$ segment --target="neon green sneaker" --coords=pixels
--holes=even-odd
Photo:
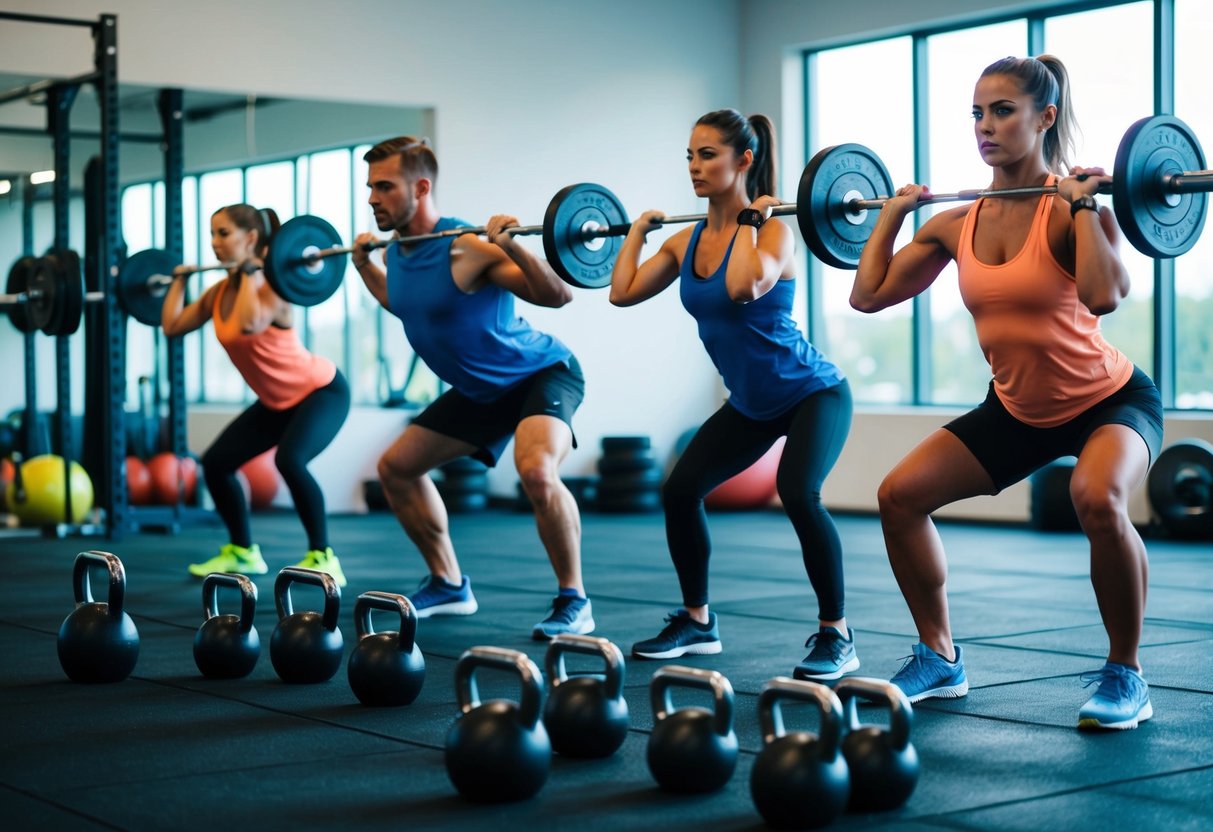
[[[189,565],[188,570],[192,576],[203,577],[214,572],[219,572],[260,575],[268,573],[268,566],[263,560],[258,544],[246,548],[229,543],[222,546],[218,555],[204,562]]]
[[[325,572],[332,576],[340,588],[346,586],[347,582],[338,558],[330,546],[322,550],[309,550],[302,561],[294,565],[298,567],[313,569]]]

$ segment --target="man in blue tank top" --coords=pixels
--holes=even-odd
[[[467,455],[494,466],[512,436],[515,441],[515,463],[524,489],[534,508],[538,530],[559,584],[547,616],[532,629],[535,639],[548,639],[560,633],[589,634],[595,627],[580,568],[580,518],[574,498],[558,477],[558,467],[576,444],[570,420],[584,397],[584,379],[576,358],[561,341],[534,329],[514,312],[514,296],[541,306],[559,307],[572,300],[572,293],[548,265],[505,232],[517,219],[499,214],[488,221],[487,241],[471,233],[388,247],[382,269],[359,246],[375,237],[364,233],[355,240],[353,262],[368,289],[384,308],[400,318],[415,353],[452,388],[417,416],[380,459],[378,469],[388,503],[425,560],[430,573],[410,597],[418,616],[472,614],[478,606],[450,540],[446,509],[427,472],[454,459]],[[440,216],[433,200],[438,161],[424,140],[406,136],[383,141],[367,152],[369,199],[379,230],[414,236],[470,225],[457,219]]]

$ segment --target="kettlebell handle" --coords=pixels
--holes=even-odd
[[[857,699],[861,698],[874,703],[887,705],[890,712],[890,726],[889,735],[893,748],[898,751],[904,750],[909,744],[913,709],[907,698],[900,688],[885,680],[863,677],[845,677],[836,685],[835,692],[845,708],[848,727],[848,731],[854,731],[861,727],[857,709]]]
[[[77,606],[95,602],[91,590],[89,566],[105,567],[109,575],[109,589],[107,603],[109,616],[114,619],[122,619],[126,583],[124,567],[119,558],[111,553],[94,550],[78,553],[74,565],[73,576],[74,593]]]
[[[624,682],[625,668],[624,658],[618,646],[604,638],[569,634],[561,634],[553,638],[545,655],[545,671],[551,682],[553,688],[568,680],[564,659],[565,653],[578,653],[602,658],[605,664],[604,692],[609,699],[618,699],[622,694]]]
[[[358,639],[377,633],[372,624],[372,610],[378,610],[398,613],[400,618],[399,639],[399,649],[405,653],[411,653],[414,647],[417,627],[417,619],[414,607],[406,596],[397,594],[375,591],[368,591],[359,595],[355,601],[354,615]]]
[[[285,567],[279,572],[274,584],[276,606],[280,621],[293,614],[293,606],[289,591],[291,583],[303,583],[320,587],[324,591],[325,599],[322,622],[325,629],[331,632],[337,630],[340,598],[340,589],[333,577],[327,573],[317,570],[299,567]]]
[[[787,701],[805,702],[818,705],[821,715],[821,725],[818,737],[822,752],[821,758],[828,762],[835,758],[840,748],[842,733],[843,713],[840,699],[828,686],[815,682],[784,677],[775,677],[767,682],[760,691],[757,705],[759,722],[764,743],[769,743],[786,735],[780,703]]]
[[[258,593],[256,585],[247,577],[239,574],[223,573],[211,573],[204,579],[202,588],[204,621],[218,616],[218,590],[220,586],[233,587],[241,592],[241,607],[238,632],[246,635],[253,627]]]
[[[475,679],[476,668],[487,667],[514,672],[521,678],[521,692],[518,710],[519,721],[526,730],[533,730],[539,721],[542,711],[543,686],[539,669],[526,654],[518,651],[488,646],[475,646],[464,652],[457,663],[455,671],[455,688],[461,711],[465,714],[480,706],[481,702]]]
[[[670,690],[674,686],[702,689],[712,693],[714,702],[715,732],[721,736],[727,736],[732,730],[734,706],[734,691],[728,679],[718,671],[674,665],[662,666],[653,676],[650,686],[650,697],[655,723],[663,720],[676,710],[673,705]]]

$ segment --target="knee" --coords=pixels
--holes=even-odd
[[[1076,514],[1083,529],[1089,536],[1097,536],[1120,533],[1128,523],[1126,499],[1118,490],[1106,483],[1096,483],[1080,476],[1073,476],[1071,480],[1070,493]]]
[[[386,490],[398,492],[409,489],[421,477],[427,472],[415,472],[394,455],[389,452],[382,455],[378,462],[377,471],[380,480]]]
[[[782,504],[786,507],[796,507],[810,510],[815,509],[821,505],[821,495],[820,490],[813,488],[798,477],[790,476],[786,477],[778,476],[776,480],[776,490]]]
[[[301,475],[306,475],[306,465],[299,462],[293,455],[284,453],[280,450],[275,453],[274,460],[275,466],[285,481],[289,482],[297,478]]]
[[[555,460],[550,455],[537,453],[528,455],[515,461],[517,469],[524,490],[534,504],[548,503],[559,482]]]
[[[223,464],[219,457],[209,450],[204,452],[199,462],[203,470],[203,476],[209,481],[215,481],[224,477],[234,474],[235,468]]]
[[[920,515],[927,513],[920,508],[914,498],[913,490],[907,481],[893,473],[885,477],[878,488],[877,495],[879,511],[882,520],[887,520]]]

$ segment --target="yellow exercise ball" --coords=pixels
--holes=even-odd
[[[21,478],[24,491],[24,499],[19,499],[16,493],[16,481],[9,482],[5,490],[7,505],[23,526],[44,526],[65,522],[63,489],[64,460],[56,455],[40,455],[25,461],[21,466]],[[86,471],[76,462],[71,463],[71,483],[72,523],[80,523],[92,508],[94,496],[93,487]]]

